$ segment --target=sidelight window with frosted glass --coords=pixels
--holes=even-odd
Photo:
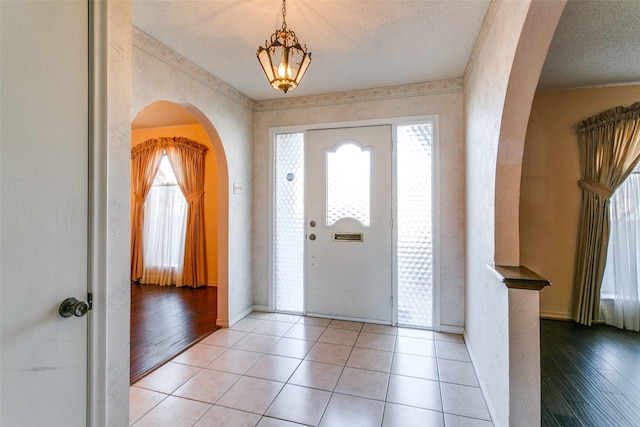
[[[433,123],[401,125],[397,127],[396,179],[397,187],[397,248],[398,324],[428,328],[432,327],[433,271],[432,179]]]
[[[274,270],[275,310],[284,312],[302,313],[304,309],[303,283],[304,279],[304,142],[304,133],[276,134],[275,141],[275,240],[274,244],[275,256]]]

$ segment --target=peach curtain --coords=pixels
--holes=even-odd
[[[132,148],[131,184],[132,190],[131,240],[131,280],[137,281],[142,277],[143,271],[143,254],[142,241],[144,217],[144,205],[145,199],[153,183],[155,177],[158,171],[159,165],[165,148],[155,140],[148,140]]]
[[[604,271],[610,231],[609,200],[614,191],[630,174],[640,159],[640,102],[627,107],[616,107],[585,120],[578,124],[577,133],[579,142],[580,162],[583,177],[579,182],[582,193],[575,276],[573,319],[577,322],[588,326],[597,320],[600,302],[600,292]]]
[[[165,151],[173,169],[179,186],[188,204],[183,275],[182,280],[183,284],[194,287],[202,286],[207,284],[207,277],[205,245],[204,205],[203,201],[204,191],[204,157],[208,148],[189,139],[176,137],[166,142]]]

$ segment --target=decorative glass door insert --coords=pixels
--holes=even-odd
[[[353,218],[367,228],[370,224],[370,206],[371,158],[370,151],[362,148],[354,141],[348,141],[343,143],[335,150],[326,151],[327,179],[326,226],[332,226],[339,220],[345,218]]]

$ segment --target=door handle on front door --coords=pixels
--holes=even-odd
[[[77,317],[81,317],[85,315],[92,307],[92,295],[90,292],[87,297],[87,301],[80,301],[74,297],[70,297],[65,299],[60,305],[58,311],[61,316],[66,318],[74,316]]]

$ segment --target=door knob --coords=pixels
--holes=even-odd
[[[309,240],[313,240],[312,241],[316,239],[316,235],[314,234],[310,234],[309,236]]]
[[[85,315],[92,307],[92,301],[91,294],[88,294],[88,301],[80,301],[74,297],[67,298],[60,304],[59,309],[59,314],[63,317],[81,317]]]

